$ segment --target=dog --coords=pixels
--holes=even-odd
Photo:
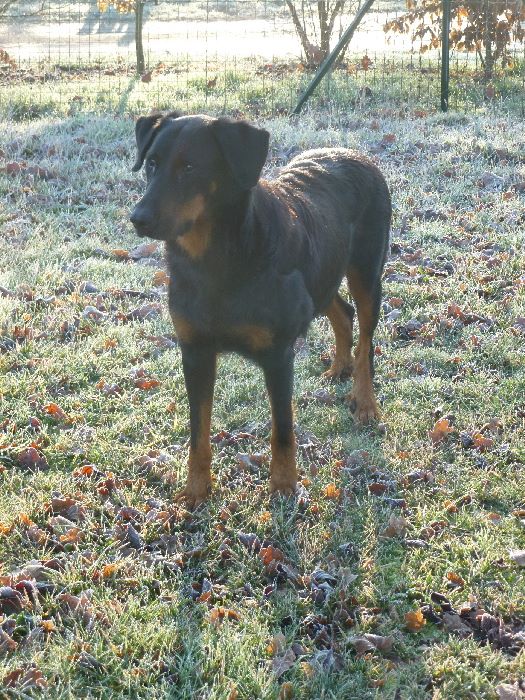
[[[379,169],[364,156],[343,148],[312,149],[294,158],[274,180],[259,179],[269,150],[269,132],[243,121],[199,115],[185,116],[175,112],[139,117],[135,131],[138,154],[133,172],[145,165],[147,188],[130,217],[138,235],[164,241],[169,272],[169,310],[179,341],[190,412],[190,444],[186,487],[175,496],[193,508],[206,499],[211,489],[211,463],[210,428],[217,354],[237,351],[262,367],[272,411],[270,491],[291,494],[296,490],[297,475],[292,403],[294,340],[305,334],[313,318],[326,314],[335,333],[335,357],[325,376],[333,380],[353,373],[353,389],[348,398],[355,419],[362,424],[379,417],[373,386],[373,336],[380,310],[382,273],[389,246],[391,203],[389,189]],[[352,358],[354,307],[338,293],[344,276],[357,311],[360,336]]]

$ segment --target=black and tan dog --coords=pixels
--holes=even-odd
[[[334,378],[353,373],[353,389],[349,397],[350,408],[360,423],[377,417],[378,411],[373,389],[373,334],[378,320],[381,292],[381,276],[388,248],[391,208],[389,190],[378,168],[364,157],[346,149],[318,149],[298,155],[273,181],[259,180],[268,151],[269,133],[239,120],[170,114],[141,117],[136,124],[138,155],[134,168],[137,172],[145,161],[147,190],[130,217],[139,235],[165,241],[170,278],[169,308],[181,346],[183,367],[190,408],[191,435],[187,484],[180,494],[192,507],[207,497],[211,486],[210,424],[217,354],[230,351],[242,353],[262,367],[272,408],[271,490],[287,494],[295,491],[297,478],[292,405],[294,341],[305,332],[314,317],[326,314],[334,329],[336,345],[335,358],[326,376]],[[344,275],[358,312],[359,337],[354,360],[352,354],[354,308],[338,294]]]

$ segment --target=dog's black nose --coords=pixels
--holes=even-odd
[[[136,207],[133,211],[130,217],[130,220],[139,234],[147,234],[147,232],[151,230],[153,222],[153,218],[144,208]]]

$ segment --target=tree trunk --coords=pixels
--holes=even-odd
[[[490,6],[490,0],[484,0],[484,37],[483,39],[485,55],[484,60],[484,77],[486,82],[492,81],[494,65],[494,57],[492,49],[492,37],[493,19]]]
[[[142,75],[145,71],[145,62],[142,31],[143,31],[143,20],[144,0],[136,0],[135,7],[135,35],[136,57],[136,70],[138,75]]]

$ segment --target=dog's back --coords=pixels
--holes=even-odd
[[[381,273],[388,249],[391,214],[391,202],[388,187],[378,167],[365,156],[344,148],[325,148],[303,152],[291,161],[274,180],[262,181],[263,199],[273,198],[272,207],[278,206],[277,222],[265,212],[268,227],[273,227],[273,237],[277,238],[278,260],[284,267],[290,259],[301,271],[316,306],[316,313],[322,313],[336,290],[334,280],[337,288],[349,265],[374,265],[368,272],[374,277]]]

